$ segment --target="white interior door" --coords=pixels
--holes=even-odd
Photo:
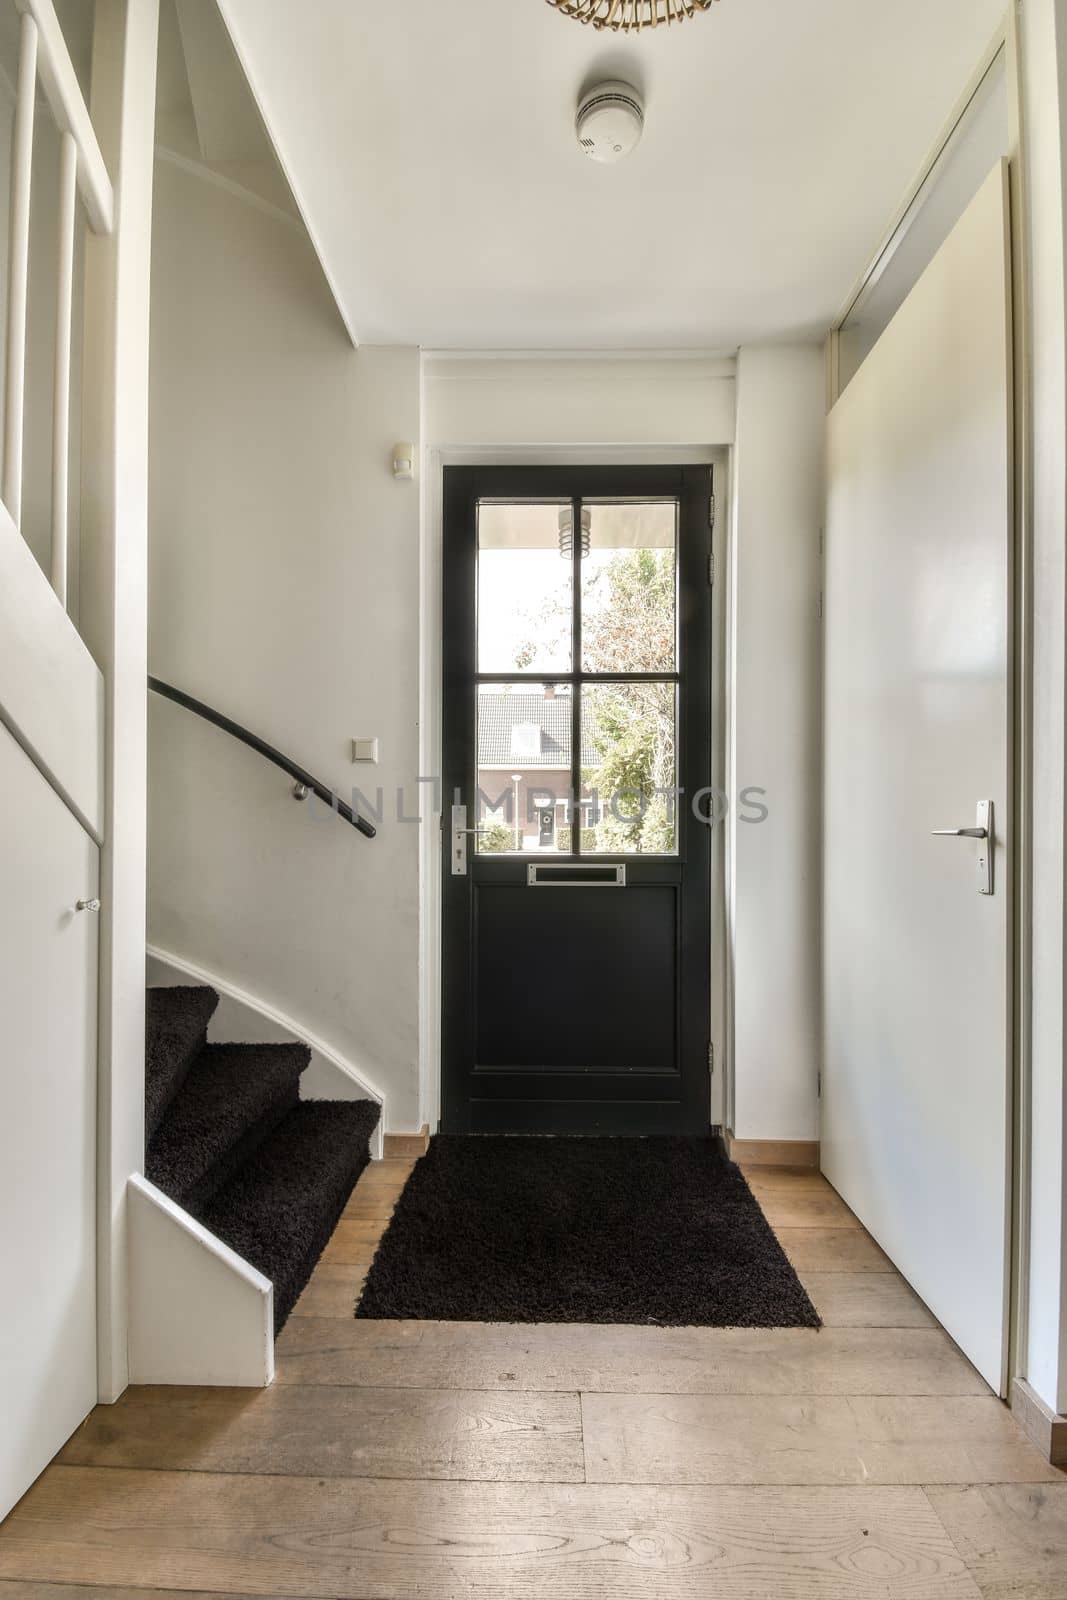
[[[97,917],[91,910],[76,911],[76,901],[97,895],[99,850],[9,732],[0,725],[0,790],[4,797],[4,836],[0,859],[0,1012],[4,1025],[4,1051],[0,1069],[0,1270],[5,1306],[0,1322],[0,1518],[10,1509],[95,1403],[97,1393],[95,1248]]]
[[[823,1167],[828,1177],[995,1390],[1005,1390],[1009,1252],[1011,835],[1009,810],[1011,521],[1010,292],[1006,165],[996,168],[831,413],[829,428],[826,601]],[[980,839],[935,836],[935,829],[974,827],[978,801],[994,802],[993,894],[979,893]]]

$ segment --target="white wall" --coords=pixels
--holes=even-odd
[[[820,811],[820,532],[823,498],[825,380],[822,353],[806,347],[742,348],[738,361],[732,557],[730,794],[740,797],[749,786],[761,788],[768,815],[762,823],[742,820],[753,813],[736,804],[730,815],[731,867],[729,911],[733,968],[733,1102],[727,1116],[737,1138],[804,1141],[818,1138]]]
[[[1065,787],[1065,622],[1067,615],[1067,472],[1065,468],[1065,427],[1067,423],[1067,341],[1065,337],[1065,249],[1067,153],[1067,12],[1056,0],[1026,0],[1022,8],[1023,93],[1031,263],[1033,468],[1033,710],[1031,1142],[1028,1336],[1024,1375],[1043,1400],[1057,1412],[1067,1412],[1067,1173],[1064,1156],[1067,1127],[1067,1075],[1065,1071]]]
[[[418,486],[394,482],[389,463],[394,441],[419,439],[419,357],[415,349],[351,349],[302,231],[168,164],[157,162],[152,305],[150,671],[218,708],[292,756],[347,799],[353,786],[385,788],[386,810],[377,838],[369,842],[314,802],[297,805],[283,773],[173,704],[153,700],[150,711],[149,941],[226,979],[301,1022],[385,1092],[390,1130],[417,1127],[418,827],[396,822],[396,787],[406,784],[410,815],[418,766]],[[380,766],[353,766],[349,743],[356,734],[380,738]]]
[[[168,704],[151,707],[150,940],[254,993],[306,1024],[386,1091],[391,1130],[436,1123],[439,1064],[437,979],[439,831],[402,826],[390,809],[396,786],[437,769],[440,566],[436,504],[441,458],[718,458],[721,641],[725,640],[728,457],[735,421],[735,362],[704,357],[425,358],[421,399],[415,351],[348,350],[301,234],[168,166],[157,169],[152,441],[151,670],[244,722],[340,789],[378,778],[390,808],[378,839],[366,843],[338,824],[317,826],[288,797],[286,782],[248,752]],[[747,644],[733,655],[740,733],[733,752],[738,781],[770,789],[771,821],[740,832],[734,899],[742,984],[735,1051],[740,1136],[814,1138],[817,993],[817,623],[814,612],[824,404],[820,355],[811,349],[747,352],[747,475],[737,509],[740,608]],[[396,485],[387,471],[391,442],[421,436],[425,503],[421,556],[416,529],[419,487]],[[716,938],[716,1060],[726,1060],[725,926]],[[346,758],[353,734],[382,738],[382,767],[354,769]],[[726,726],[725,646],[714,686]],[[711,1114],[723,1121],[720,1073]]]
[[[427,448],[460,449],[508,448],[580,451],[587,448],[708,447],[728,445],[734,438],[735,361],[698,354],[538,355],[485,357],[427,353],[425,360],[425,443]]]

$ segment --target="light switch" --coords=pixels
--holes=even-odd
[[[379,758],[379,740],[375,737],[354,738],[352,742],[352,762],[357,763],[364,762],[376,764]]]

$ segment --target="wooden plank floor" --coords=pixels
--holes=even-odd
[[[765,1600],[1067,1600],[1067,1476],[1050,1469],[837,1196],[817,1173],[750,1170],[750,1182],[825,1322],[822,1330],[771,1331],[356,1322],[352,1308],[412,1161],[391,1159],[369,1167],[277,1347],[277,1382],[270,1391],[138,1389],[94,1412],[0,1529],[0,1600],[202,1600],[252,1596],[283,1600]]]

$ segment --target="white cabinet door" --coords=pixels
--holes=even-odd
[[[95,1403],[97,1386],[95,1253],[97,917],[91,910],[75,911],[76,901],[97,895],[98,849],[5,727],[0,727],[0,792],[4,796],[0,862],[0,1016],[3,1022],[3,1050],[0,1062],[0,1280],[4,1291],[0,1338],[0,1517],[21,1496]]]
[[[825,690],[823,1167],[828,1177],[995,1390],[1005,1392],[1009,1253],[1011,816],[1009,783],[1011,446],[1009,268],[1006,167],[996,168],[831,413],[829,428]],[[976,840],[935,836],[934,830],[975,826],[978,801],[995,802],[995,893],[979,894]]]

